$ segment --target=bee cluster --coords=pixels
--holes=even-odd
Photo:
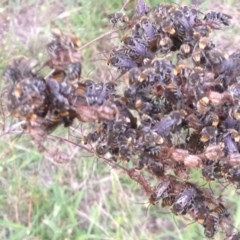
[[[239,126],[239,96],[240,90],[238,81],[240,74],[238,68],[239,62],[239,50],[227,55],[211,41],[211,33],[215,30],[221,29],[224,25],[229,25],[231,17],[225,13],[211,11],[204,15],[194,8],[169,4],[161,4],[151,11],[144,2],[139,0],[137,6],[131,30],[122,39],[122,47],[112,50],[108,63],[123,73],[128,72],[127,82],[122,99],[124,103],[133,114],[128,117],[131,130],[122,126],[122,131],[127,141],[116,137],[118,149],[118,159],[135,162],[137,170],[143,170],[157,177],[160,182],[152,191],[143,174],[140,178],[135,178],[143,187],[150,196],[148,201],[154,205],[162,199],[162,207],[170,207],[172,213],[176,215],[186,215],[203,225],[205,237],[213,238],[220,227],[224,228],[229,238],[231,229],[226,230],[226,225],[229,226],[229,214],[222,202],[218,200],[209,192],[188,181],[189,173],[192,168],[198,168],[206,181],[223,180],[228,184],[234,185],[238,190],[240,181]],[[116,148],[111,146],[112,140],[107,140],[107,151],[116,157]],[[113,135],[122,136],[115,126],[107,137]]]
[[[149,197],[149,203],[155,205],[161,200],[161,207],[169,207],[174,215],[187,215],[204,227],[204,233],[207,238],[213,238],[220,228],[224,228],[228,239],[237,239],[238,233],[232,235],[232,227],[229,213],[223,203],[210,190],[188,180],[191,169],[199,169],[206,181],[224,180],[226,184],[233,185],[238,189],[240,185],[240,110],[239,106],[240,92],[239,76],[240,51],[227,55],[211,41],[211,32],[230,24],[231,17],[225,13],[211,11],[204,15],[196,8],[162,3],[152,10],[143,0],[138,0],[131,20],[122,11],[111,15],[111,22],[118,28],[118,22],[122,21],[127,34],[122,37],[122,46],[111,51],[107,63],[117,69],[126,83],[121,91],[117,88],[120,81],[98,81],[89,79],[85,80],[81,79],[82,57],[79,51],[80,41],[76,36],[68,35],[58,32],[53,32],[53,39],[47,46],[49,58],[42,67],[48,66],[53,70],[45,78],[36,70],[37,62],[25,57],[16,57],[4,72],[4,77],[8,84],[8,108],[12,115],[27,122],[24,127],[30,131],[41,129],[42,133],[48,134],[61,124],[68,128],[75,120],[92,123],[88,133],[81,136],[82,144],[101,158],[106,159],[123,169],[132,179],[140,184]],[[160,181],[154,188],[149,181]]]
[[[8,109],[12,116],[25,121],[24,128],[31,133],[36,134],[41,138],[52,131],[58,126],[62,124],[66,127],[71,126],[75,118],[81,121],[88,121],[98,119],[110,119],[114,117],[116,110],[112,103],[103,104],[103,101],[109,97],[109,93],[112,89],[111,84],[96,84],[91,79],[80,83],[79,81],[81,74],[82,67],[81,63],[82,59],[81,53],[77,50],[80,46],[80,39],[76,36],[64,34],[57,30],[53,31],[53,40],[46,46],[49,58],[42,66],[38,67],[38,61],[24,56],[15,57],[5,70],[3,76],[8,85],[7,89],[8,101]],[[51,72],[44,78],[39,71],[46,67],[52,68]]]

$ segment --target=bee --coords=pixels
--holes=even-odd
[[[196,67],[197,66],[201,66],[206,64],[206,61],[204,53],[199,49],[195,50],[194,50],[192,54],[192,60]]]
[[[74,111],[76,110],[70,109],[62,111],[61,112],[60,114],[62,118],[62,120],[61,120],[64,126],[64,127],[68,127],[72,125],[75,118],[77,118],[77,113]]]
[[[60,82],[64,81],[67,75],[66,75],[65,71],[61,70],[54,70],[49,76],[49,78],[51,78],[55,80],[60,83]]]
[[[110,64],[115,67],[116,67],[122,72],[128,71],[130,69],[138,66],[138,65],[135,61],[128,57],[122,58],[124,57],[116,56],[112,56],[108,61],[108,65]]]
[[[228,87],[226,86],[232,81],[228,79],[225,79],[229,77],[228,74],[229,70],[233,68],[233,67],[229,65],[233,65],[234,64],[229,62],[224,55],[223,52],[215,49],[213,49],[209,51],[205,51],[205,56],[206,62],[205,66],[212,71],[215,75],[221,82],[224,88]]]
[[[219,216],[219,218],[222,218],[227,217],[225,218],[229,217],[229,213],[226,208],[225,208],[223,204],[219,203],[214,209],[213,211],[217,212]]]
[[[206,56],[207,52],[208,52],[214,49],[215,47],[215,45],[206,37],[201,37],[199,40],[198,44],[196,44],[192,52],[192,60],[196,67],[197,66],[206,66],[207,62],[208,64]],[[208,54],[209,56],[209,53]]]
[[[206,97],[203,97],[199,100],[198,101],[196,105],[197,109],[198,112],[203,115],[207,113],[211,110],[210,100],[209,98],[205,96]]]
[[[168,84],[167,85],[166,90],[164,96],[166,99],[167,100],[173,104],[177,102],[178,100],[182,99],[182,92],[180,88],[179,90],[179,87],[174,79],[173,81]]]
[[[144,0],[137,0],[136,6],[136,10],[135,10],[138,15],[139,16],[143,16],[148,14],[150,10],[150,7],[146,4]]]
[[[159,184],[155,189],[155,190],[151,195],[149,199],[149,202],[154,205],[161,199],[166,198],[164,197],[168,197],[169,192],[172,188],[171,180],[170,179],[166,179],[164,180],[160,183]]]
[[[190,76],[193,70],[185,65],[179,64],[174,67],[174,74],[177,84],[180,85],[184,86],[187,81],[189,81]]]
[[[79,80],[81,76],[82,68],[81,63],[79,62],[75,62],[77,63],[71,63],[68,65],[67,66],[66,75],[68,80],[72,81],[76,79]]]
[[[104,101],[108,99],[109,95],[109,93],[106,86],[102,83],[95,83],[95,82],[91,80],[88,80],[84,82],[85,86],[85,90],[84,95],[86,99],[86,102],[90,105],[99,104],[97,105],[102,105]]]
[[[170,116],[166,116],[159,121],[160,122],[155,123],[155,124],[153,128],[154,130],[155,128],[156,132],[162,136],[169,136],[175,125],[176,121]]]
[[[203,98],[204,101],[208,99],[205,98],[205,100],[203,97],[207,97],[205,96],[205,92],[202,90],[204,89],[202,86],[203,83],[206,78],[205,70],[201,67],[197,66],[198,67],[194,67],[194,68],[190,73],[185,86],[184,87],[183,91],[189,102],[193,96],[196,99],[197,100],[193,103],[190,103],[190,106],[192,106],[196,104],[196,101],[198,102],[202,98]],[[197,85],[197,89],[196,87]],[[202,105],[204,105],[203,103]]]
[[[81,47],[81,41],[79,37],[75,35],[69,34],[64,34],[61,30],[57,29],[52,29],[53,41],[54,42],[61,45],[66,47],[70,49],[77,49]]]
[[[161,150],[161,146],[152,146],[154,147],[150,147],[145,150],[146,151],[148,155],[153,156],[158,156],[160,154]]]
[[[172,51],[174,45],[172,39],[170,37],[166,36],[164,37],[159,39],[157,43],[157,49],[161,52],[159,53],[166,54],[170,51]]]
[[[21,81],[22,77],[20,71],[17,69],[10,66],[9,66],[4,70],[3,75],[3,79],[7,82],[12,84],[13,85],[20,81]],[[30,72],[31,74],[31,71]]]
[[[6,82],[10,82],[12,86],[13,85],[17,83],[26,78],[38,77],[40,77],[36,75],[35,70],[39,63],[38,62],[36,59],[29,58],[25,56],[18,56],[17,58],[16,56],[6,68],[3,73],[3,78],[4,78]]]
[[[238,147],[237,146],[235,142],[230,134],[226,135],[223,139],[225,148],[225,152],[229,155],[230,154],[239,153]]]
[[[233,182],[239,183],[240,181],[240,168],[238,165],[237,167],[233,167],[229,169],[228,170],[227,174],[227,178],[229,181],[235,183]]]
[[[161,162],[155,161],[149,161],[148,165],[147,163],[147,167],[155,176],[159,177],[163,177],[164,175],[164,166]]]
[[[144,95],[141,99],[137,99],[136,104],[136,106],[135,104],[137,110],[142,113],[147,114],[151,114],[153,109],[153,103],[150,101],[152,100],[146,97],[145,99]]]
[[[205,179],[208,181],[211,181],[215,179],[214,170],[215,166],[216,168],[216,163],[210,160],[205,160],[204,162],[203,160],[202,172],[202,176],[206,178]]]
[[[230,15],[219,12],[212,11],[208,13],[204,16],[203,20],[204,19],[207,23],[207,24],[211,26],[211,28],[215,29],[219,29],[220,28],[220,24],[223,24],[227,26],[230,25],[230,21],[232,17]]]
[[[170,61],[166,60],[159,59],[155,59],[152,61],[152,65],[156,74],[155,78],[161,83],[168,84],[172,82],[174,78],[174,67],[172,63]]]
[[[216,113],[212,112],[207,112],[209,113],[205,116],[204,117],[203,121],[202,122],[204,126],[212,125],[210,126],[214,127],[217,127],[219,125],[220,121],[219,117]]]
[[[109,146],[108,145],[104,143],[102,145],[101,143],[96,146],[96,150],[95,150],[97,155],[100,156],[102,156],[106,154],[109,150]]]
[[[137,54],[132,50],[130,49],[126,49],[122,48],[123,49],[118,49],[111,52],[110,57],[107,62],[108,66],[109,64],[111,65],[118,68],[121,72],[125,72],[131,69],[140,65],[142,60],[139,60],[139,55],[135,55]]]
[[[61,110],[56,108],[50,110],[44,119],[43,123],[44,129],[47,132],[51,132],[55,130],[59,125],[63,124],[65,128],[71,126],[74,120],[77,116],[77,115],[74,110]]]
[[[59,82],[52,78],[47,78],[46,81],[47,86],[49,91],[51,95],[50,94],[51,101],[53,106],[59,109],[69,108],[69,102],[68,95],[72,92],[73,88],[72,90],[71,86],[65,85],[65,83],[63,82]]]
[[[205,56],[207,60],[211,66],[212,68],[215,67],[215,69],[213,69],[214,73],[218,73],[223,71],[224,70],[223,66],[223,62],[227,60],[226,59],[223,52],[217,49],[211,49],[206,51],[205,52]],[[218,68],[217,70],[216,68],[217,66]]]
[[[44,130],[48,132],[51,132],[56,129],[56,127],[60,125],[62,122],[62,118],[60,114],[60,111],[57,109],[51,109],[53,110],[49,111],[45,119],[44,120]]]
[[[177,38],[181,39],[182,40],[192,36],[193,34],[193,29],[194,19],[193,22],[191,22],[187,19],[185,15],[181,10],[176,10],[178,11],[175,11],[173,15],[174,15],[175,23],[175,29]]]
[[[200,190],[197,194],[191,207],[189,212],[188,212],[198,223],[203,224],[210,211],[208,205],[207,207],[206,202],[205,193]]]
[[[82,57],[78,49],[81,45],[80,39],[79,38],[75,36],[62,34],[61,32],[57,31],[58,32],[53,32],[53,36],[54,36],[53,40],[49,43],[48,43],[46,47],[47,47],[48,54],[50,58],[46,61],[43,67],[47,65],[48,66],[53,69],[58,70],[65,70],[68,66],[69,64],[74,63],[79,63],[82,61]]]
[[[146,43],[140,38],[128,36],[124,36],[122,39],[122,41],[125,45],[128,48],[132,50],[142,57],[151,59],[153,58],[153,54],[148,48]]]
[[[139,22],[135,24],[134,25],[131,32],[132,37],[137,38],[141,38],[142,40],[143,33],[143,29],[141,27]]]
[[[33,115],[31,114],[36,114],[37,116],[44,117],[48,111],[48,107],[49,95],[45,81],[41,78],[25,78],[10,88],[8,94],[9,99],[8,100],[8,110],[16,117],[27,117]]]
[[[238,123],[239,121],[235,119],[231,116],[227,116],[223,122],[223,125],[225,129],[238,129]],[[238,139],[237,140],[238,142]]]
[[[185,59],[191,56],[193,48],[192,47],[190,44],[185,43],[181,45],[179,52],[177,55],[178,61],[181,59]]]
[[[127,146],[123,145],[121,145],[119,149],[119,159],[124,162],[130,162],[132,156],[132,152]]]
[[[190,183],[186,183],[186,186],[184,190],[177,195],[174,202],[171,211],[176,215],[182,214],[186,214],[192,204],[197,193],[197,190],[196,190],[194,185]]]
[[[203,162],[202,174],[206,179],[208,181],[212,181],[212,180],[224,178],[227,173],[228,169],[227,171],[229,164],[228,166],[221,161],[216,161],[206,160],[204,161]]]
[[[182,178],[183,179],[184,179],[188,178],[188,170],[184,164],[185,163],[179,162],[178,162],[174,164],[174,174],[177,176]]]
[[[156,46],[157,40],[156,27],[154,23],[152,23],[151,19],[145,16],[143,16],[140,20],[140,26],[143,32],[142,37],[143,35],[143,39],[147,42],[147,45],[151,51],[155,52],[157,50]]]
[[[159,99],[154,100],[155,97],[153,97],[152,107],[151,110],[151,114],[156,114],[163,113],[165,109],[165,104],[163,100]]]
[[[98,141],[100,139],[101,135],[99,132],[95,131],[93,132],[91,132],[86,135],[83,135],[81,138],[81,143],[83,143],[85,145],[90,143],[94,143]]]
[[[208,216],[205,219],[203,224],[204,228],[204,235],[208,238],[213,238],[217,231],[219,227],[219,217],[217,212],[213,211],[211,212],[210,212]]]
[[[79,52],[74,50],[70,50],[67,48],[63,46],[59,45],[54,42],[52,42],[47,45],[48,52],[50,57],[50,59],[48,59],[44,65],[45,66],[46,65],[51,68],[57,70],[65,70],[71,62],[72,63],[77,63],[81,62],[82,58],[80,53]]]
[[[240,108],[237,104],[237,106],[233,106],[233,107],[229,109],[229,114],[232,118],[236,120],[240,120]]]
[[[185,6],[181,7],[181,8],[184,15],[188,21],[190,26],[192,27],[196,24],[199,12],[196,8],[191,8],[187,6]]]
[[[176,127],[181,125],[182,124],[183,116],[180,112],[176,111],[174,112],[173,112],[169,115],[167,115],[164,117],[158,122],[154,124],[153,129],[159,134],[163,136],[169,136],[170,134]]]
[[[151,86],[155,84],[155,75],[153,71],[153,69],[145,69],[147,70],[143,70],[140,74],[137,79],[138,82],[136,86],[136,91],[138,92],[142,90],[146,91],[146,88],[149,86]]]
[[[108,15],[108,18],[111,24],[114,26],[120,22],[124,23],[128,23],[129,22],[129,18],[128,17],[123,11],[118,11],[120,12],[113,13]]]
[[[154,17],[156,18],[158,24],[162,22],[163,19],[167,18],[173,13],[176,11],[176,7],[172,4],[159,4],[155,9],[154,13]]]
[[[209,142],[216,142],[216,140],[218,132],[217,128],[210,126],[208,127],[204,127],[201,132],[201,134],[200,132],[201,136],[200,141],[204,143]]]
[[[133,98],[134,104],[134,108],[139,112],[145,115],[149,115],[152,109],[152,104],[149,99],[146,99],[143,95],[141,98],[140,93],[134,100]],[[145,123],[147,123],[146,121]]]
[[[204,233],[207,238],[213,238],[217,231],[219,227],[220,223],[222,219],[223,218],[228,216],[229,215],[226,209],[220,202],[218,206],[217,206],[212,210],[209,213],[205,219],[203,224],[204,228]]]
[[[188,115],[186,119],[189,127],[190,127],[196,131],[195,133],[198,132],[203,128],[203,125],[201,119],[197,116],[198,115],[193,113],[189,115],[189,117]],[[190,133],[189,133],[188,137],[190,138],[192,133],[193,135],[194,133],[194,132]]]
[[[165,18],[161,23],[161,30],[167,35],[175,35],[176,33],[176,31],[174,27],[174,23],[171,18]]]
[[[191,135],[187,137],[186,140],[186,145],[188,148],[190,152],[199,153],[201,153],[204,147],[204,145],[200,140],[201,137],[198,131],[195,131],[189,134]]]
[[[212,32],[212,28],[206,24],[203,24],[201,20],[197,19],[197,22],[199,22],[195,24],[194,29],[193,35],[193,39],[197,41],[200,39],[198,38],[205,37],[209,37],[210,33]]]
[[[172,206],[175,201],[175,196],[173,195],[171,195],[162,199],[162,203],[161,206],[164,207],[168,206]]]

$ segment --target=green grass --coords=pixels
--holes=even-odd
[[[194,239],[203,239],[203,228],[196,223],[186,226],[192,221],[181,217],[174,217],[168,211],[157,206],[148,207],[147,198],[142,192],[139,186],[118,170],[114,170],[104,162],[88,155],[81,150],[67,144],[63,147],[56,139],[47,141],[46,145],[50,152],[39,152],[36,146],[29,136],[24,136],[15,139],[14,135],[8,134],[0,137],[0,239],[5,240],[97,240],[121,240]],[[65,0],[65,14],[51,18],[49,22],[45,22],[44,26],[40,26],[40,31],[39,35],[31,37],[30,42],[34,48],[29,52],[28,46],[13,36],[14,29],[10,27],[4,42],[0,58],[0,73],[14,55],[22,54],[33,55],[41,51],[40,59],[44,57],[44,53],[42,49],[44,42],[38,40],[41,33],[46,39],[49,35],[51,26],[53,25],[69,32],[74,32],[81,37],[83,45],[106,31],[107,22],[106,15],[121,8],[121,0],[106,0],[102,1],[88,0],[79,1]],[[84,76],[94,75],[95,63],[107,70],[105,61],[94,62],[103,46],[99,43],[111,41],[107,38],[84,50]],[[235,225],[240,226],[240,206],[235,190],[231,189],[226,193],[234,212]],[[0,7],[9,8],[14,16],[24,7],[36,1],[16,1],[12,1]],[[56,163],[54,150],[66,155],[67,160],[63,163]],[[39,15],[44,14],[54,1],[48,0],[39,10]],[[67,130],[59,130],[58,135],[67,136]],[[3,118],[1,114],[0,119],[0,127],[3,128]],[[10,126],[11,122],[8,118],[4,127]],[[233,4],[238,1],[228,0],[226,4]],[[152,0],[151,4],[156,5],[160,1]],[[117,40],[112,39],[113,43],[117,45]],[[176,1],[187,3],[191,1]],[[4,83],[0,82],[0,88]]]

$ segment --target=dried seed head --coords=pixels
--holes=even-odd
[[[178,149],[174,149],[171,154],[171,159],[175,160],[173,161],[178,161],[183,162],[185,158],[189,155],[189,151],[188,150]]]
[[[209,145],[205,150],[204,155],[208,160],[215,161],[220,160],[223,156],[224,158],[224,152],[222,148],[218,145]]]
[[[186,166],[191,167],[198,167],[200,166],[202,161],[201,162],[201,158],[196,155],[188,155],[184,160],[185,167]]]

